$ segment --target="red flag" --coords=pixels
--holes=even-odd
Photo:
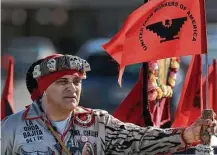
[[[158,0],[154,1],[150,1],[146,3],[132,13],[128,18],[119,32],[107,43],[102,46],[120,65],[120,69],[127,65],[161,59],[170,57],[174,57],[188,55],[202,54],[207,52],[206,37],[205,15],[204,4],[204,0],[181,0],[172,2],[168,0]]]
[[[2,96],[1,103],[1,120],[5,118],[5,117],[14,113],[15,111],[13,97],[13,86],[14,80],[14,61],[12,57],[10,56],[3,56],[1,62],[2,62],[1,64],[4,69],[8,70],[6,80],[5,85]]]
[[[202,64],[201,55],[195,55],[192,59],[185,79],[180,98],[176,112],[176,113],[175,119],[172,125],[172,127],[183,127],[191,124],[194,120],[200,116],[201,112],[201,97],[202,91],[199,90],[201,90],[202,78]]]
[[[217,113],[217,66],[216,61],[214,58],[212,65],[209,66],[208,81],[208,86],[209,108],[214,110],[215,113]],[[203,77],[203,101],[204,105],[203,103],[203,108],[206,109],[206,77],[207,76]]]
[[[143,81],[142,77],[143,73],[142,72],[142,68],[139,75],[139,79],[138,81],[126,98],[124,100],[115,111],[114,110],[113,116],[120,120],[124,122],[128,122],[133,123],[140,126],[144,126],[143,112],[142,95],[142,85]]]
[[[217,115],[217,65],[216,60],[213,60],[213,63],[211,67],[210,68],[209,73],[210,71],[209,77],[210,75],[209,82],[209,100],[211,105],[210,108],[214,110]]]
[[[128,95],[113,113],[113,116],[124,122],[128,122],[141,126],[146,126],[146,122],[143,113],[143,103],[142,101],[143,95],[142,91],[143,87],[143,80],[142,76],[143,74],[143,70],[141,69],[140,71],[139,78],[138,82],[136,84]],[[151,117],[154,126],[159,127],[170,121],[171,121],[170,112],[170,99],[166,98],[163,98],[160,102],[159,104],[153,103],[147,103]]]

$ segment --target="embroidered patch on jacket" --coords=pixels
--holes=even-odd
[[[67,142],[67,148],[69,149],[70,153],[74,154],[89,155],[96,155],[97,149],[97,147],[95,143],[92,144],[92,143],[88,141],[88,137],[86,140],[85,138],[85,142],[81,140],[72,140],[72,139]]]
[[[95,122],[95,118],[94,115],[90,114],[79,114],[75,116],[74,124],[75,123],[77,125],[84,127],[88,127],[92,126]]]

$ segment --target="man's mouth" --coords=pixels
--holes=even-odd
[[[66,96],[63,98],[68,99],[76,99],[76,97],[74,96]]]

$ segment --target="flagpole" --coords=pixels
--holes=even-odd
[[[208,77],[209,72],[208,74],[209,70],[208,72],[209,68],[208,63],[208,51],[205,55],[205,59],[206,67],[205,66],[206,72],[205,70],[206,74],[206,109],[210,109],[209,102],[209,91],[208,93],[209,89],[209,82],[208,84],[209,80],[208,82],[209,75]]]
[[[205,20],[201,20],[201,24],[202,28],[205,33],[205,36],[201,36],[201,37],[205,37],[205,49],[202,50],[206,50],[205,59],[205,64],[206,84],[206,90],[205,88],[206,94],[205,93],[206,98],[206,107],[203,107],[202,115],[201,118],[204,119],[209,119],[213,120],[214,118],[214,113],[212,109],[208,109],[210,108],[209,103],[209,85],[208,80],[209,76],[208,69],[208,56],[207,39],[207,35],[206,22],[206,7],[205,0],[201,0],[201,7],[202,13],[201,11],[202,18],[200,18]],[[208,132],[207,130],[208,126],[203,126],[201,127],[200,136],[201,144],[197,145],[196,148],[195,154],[198,155],[214,155],[214,150],[211,146],[211,137]]]
[[[148,62],[144,62],[142,66],[143,74],[143,90],[142,88],[143,94],[142,92],[143,96],[142,98],[143,108],[143,112],[144,122],[145,120],[144,124],[147,126],[153,126],[153,124],[150,113],[148,101]],[[148,2],[150,0],[144,0],[144,4]]]
[[[153,126],[153,124],[150,113],[148,102],[148,63],[146,62],[144,62],[142,66],[143,72],[143,91],[142,89],[143,93],[142,92],[143,96],[142,99],[143,107],[143,115],[146,127],[147,126]]]
[[[213,155],[214,150],[213,149],[211,146],[211,137],[208,132],[207,130],[208,126],[203,126],[202,125],[200,134],[201,144],[197,145],[196,148],[195,154],[198,155]],[[209,85],[208,80],[209,76],[208,69],[209,71],[208,62],[208,51],[205,55],[205,65],[206,87],[205,91],[206,91],[205,97],[206,95],[206,107],[203,107],[202,115],[201,118],[204,119],[209,119],[213,120],[214,116],[214,113],[212,109],[210,109],[209,102],[209,88],[208,90]]]

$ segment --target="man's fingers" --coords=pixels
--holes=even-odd
[[[212,125],[212,127],[214,131],[214,135],[216,135],[217,137],[217,122],[216,119]]]
[[[211,135],[215,135],[217,131],[217,125],[216,120],[214,121],[207,119],[199,119],[196,121],[197,125],[202,126],[209,126],[207,129],[207,130],[210,136]]]
[[[196,121],[197,125],[201,126],[206,125],[211,125],[212,124],[212,120],[208,119],[199,119],[197,120]]]
[[[210,136],[211,135],[215,135],[215,129],[212,127],[208,128],[207,130]]]
[[[216,119],[216,113],[214,111],[213,117],[214,115],[214,119]]]

